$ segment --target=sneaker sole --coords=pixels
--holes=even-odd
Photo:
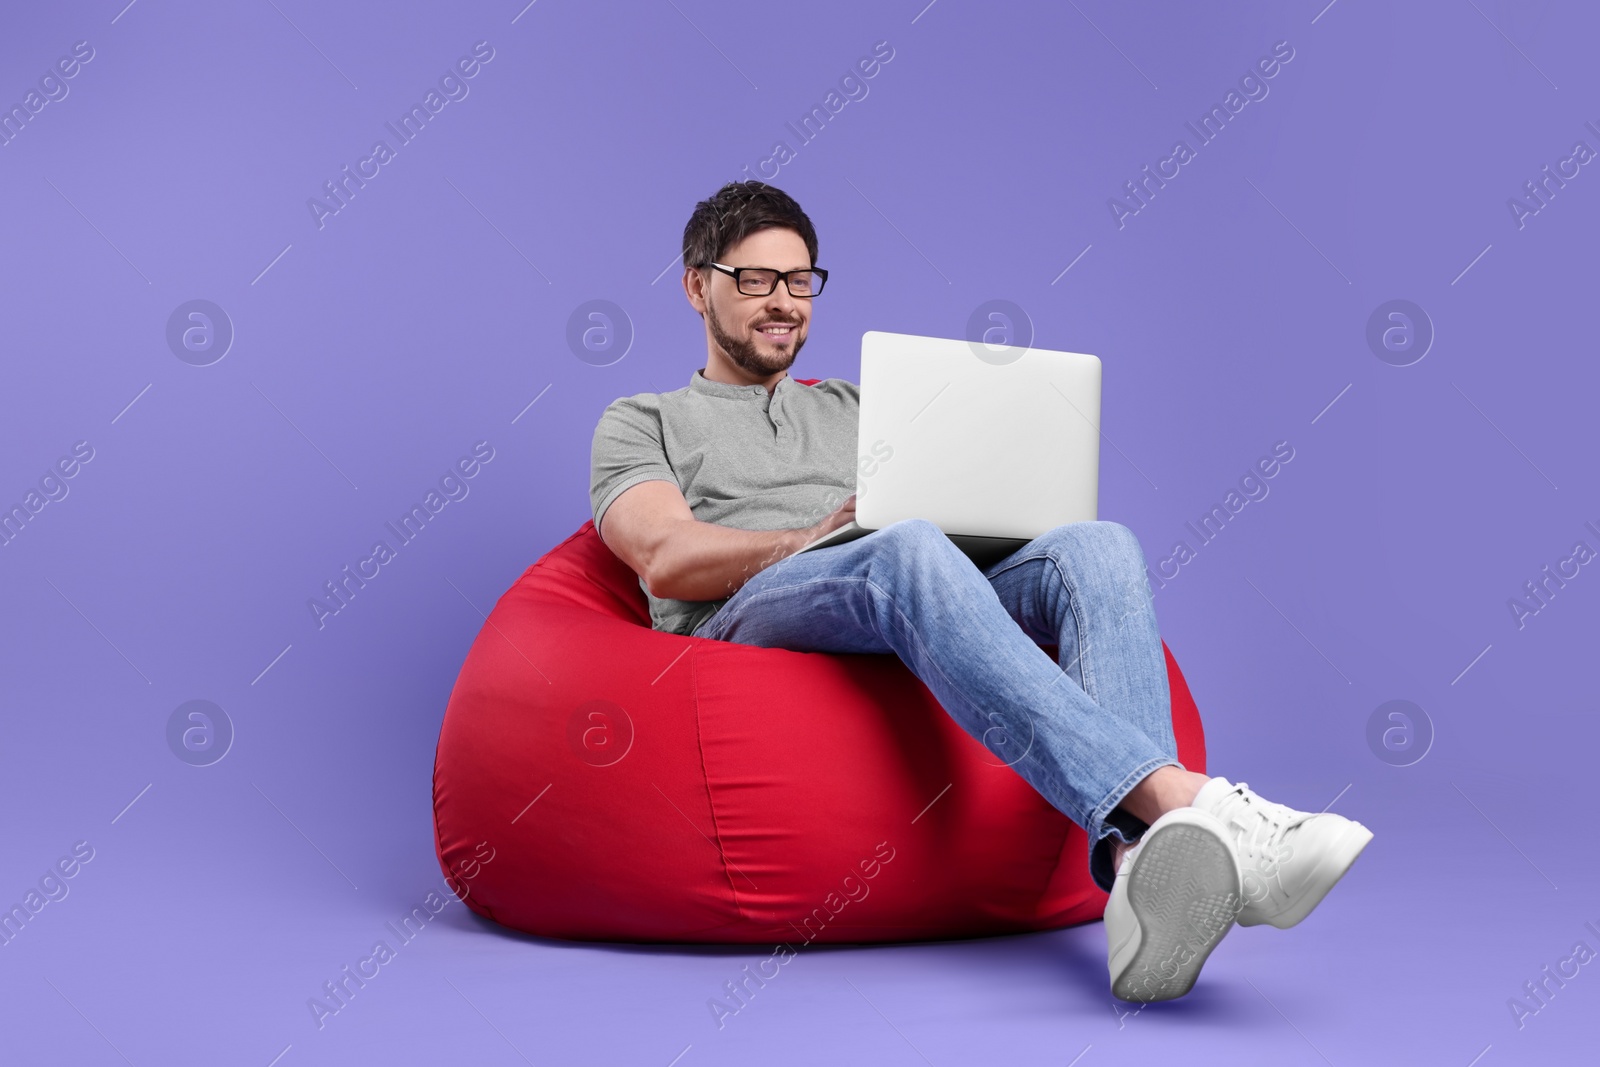
[[[1130,954],[1113,968],[1112,994],[1122,1000],[1141,1003],[1174,999],[1189,993],[1211,951],[1234,924],[1241,902],[1239,870],[1230,845],[1216,833],[1192,824],[1178,823],[1149,831],[1128,880],[1128,903],[1139,925]]]
[[[1249,907],[1240,912],[1238,923],[1242,926],[1269,924],[1280,929],[1286,929],[1298,924],[1316,907],[1347,872],[1373,837],[1372,832],[1359,822],[1352,822],[1334,844],[1323,855],[1308,880],[1308,887],[1302,895],[1280,912],[1270,915],[1257,914]]]

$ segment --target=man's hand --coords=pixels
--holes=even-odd
[[[753,573],[795,554],[804,546],[842,526],[854,521],[856,496],[853,492],[843,503],[818,522],[808,527],[778,532],[782,535],[774,544],[770,553],[752,568],[746,567],[736,580],[731,580],[727,587],[729,595],[750,578]]]
[[[609,548],[645,580],[647,589],[655,596],[692,601],[704,601],[732,596],[753,574],[791,555],[810,542],[854,520],[856,495],[852,494],[820,521],[808,527],[765,531],[750,531],[696,521],[676,484],[663,480],[650,480],[634,486],[620,494],[603,517],[598,533]]]
[[[840,506],[823,519],[807,529],[807,536],[797,548],[825,535],[842,526],[854,522],[856,511],[856,494],[852,493]]]

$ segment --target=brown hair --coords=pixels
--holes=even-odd
[[[726,183],[713,197],[697,203],[683,234],[683,261],[687,267],[700,267],[720,259],[727,249],[751,234],[767,228],[780,227],[796,231],[805,243],[812,266],[816,265],[818,243],[813,225],[798,203],[782,190],[762,182],[752,181]]]

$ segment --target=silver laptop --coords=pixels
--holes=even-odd
[[[1093,355],[873,331],[863,334],[861,355],[856,520],[804,545],[802,552],[847,542],[906,518],[932,521],[978,564],[993,563],[1057,525],[1097,519],[1101,361]]]

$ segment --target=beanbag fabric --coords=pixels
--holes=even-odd
[[[894,655],[841,655],[769,649],[654,631],[636,574],[608,549],[590,521],[528,569],[496,605],[465,660],[446,710],[433,771],[436,844],[441,865],[471,910],[508,927],[553,938],[642,942],[879,942],[968,937],[1057,928],[1101,917],[1106,898],[1087,873],[1087,835],[952,720],[921,681]],[[1204,741],[1199,715],[1176,663],[1165,652],[1180,762],[1204,772]]]

